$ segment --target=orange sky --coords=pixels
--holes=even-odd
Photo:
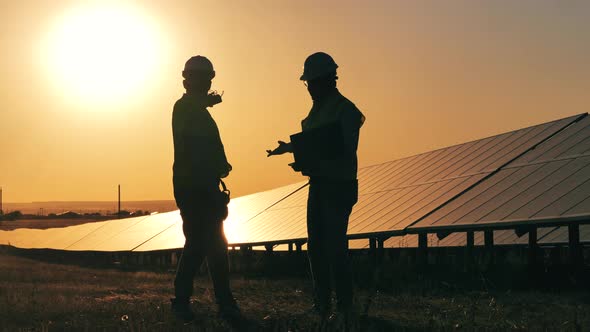
[[[117,100],[85,98],[64,83],[65,75],[57,74],[51,59],[58,46],[47,36],[68,10],[88,6],[89,1],[24,0],[16,2],[4,1],[0,5],[0,185],[4,190],[4,200],[10,202],[61,200],[115,200],[117,184],[122,184],[124,200],[172,199],[171,170],[173,155],[171,120],[172,105],[183,92],[180,73],[185,60],[195,54],[207,55],[213,62],[217,72],[212,88],[225,91],[224,102],[210,110],[218,123],[230,162],[235,167],[227,182],[236,196],[276,187],[303,179],[287,166],[292,156],[266,158],[265,150],[296,131],[312,104],[305,88],[298,79],[306,56],[318,50],[330,53],[339,65],[339,89],[363,111],[368,118],[362,130],[359,151],[360,167],[588,111],[590,95],[590,2],[586,1],[353,1],[152,1],[124,2],[147,24],[155,46],[154,61],[134,91]],[[121,49],[106,49],[104,55],[111,59],[121,54]],[[102,65],[99,59],[88,59],[89,68]]]

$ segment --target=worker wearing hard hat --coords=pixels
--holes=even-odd
[[[340,93],[336,86],[338,66],[330,55],[319,52],[311,55],[305,60],[303,75],[299,78],[304,82],[313,101],[313,105],[308,115],[302,122],[302,134],[291,135],[291,141],[287,143],[279,140],[279,146],[273,150],[267,150],[268,156],[284,154],[288,152],[294,153],[295,163],[290,165],[295,169],[310,177],[310,181],[307,211],[308,253],[314,288],[314,305],[312,310],[326,318],[331,312],[331,272],[334,278],[334,286],[337,298],[337,314],[351,315],[353,303],[352,278],[348,255],[347,228],[350,214],[358,196],[357,168],[357,149],[360,129],[364,121],[364,117],[354,104]]]
[[[190,298],[193,292],[193,279],[202,262],[206,257],[213,285],[220,317],[226,319],[235,319],[240,317],[240,311],[233,297],[229,283],[229,267],[227,253],[227,242],[223,230],[223,220],[227,217],[228,211],[229,194],[219,189],[220,183],[225,188],[221,178],[227,177],[232,168],[227,160],[218,128],[207,108],[221,102],[221,96],[209,92],[215,73],[212,63],[204,56],[194,56],[187,61],[183,71],[185,94],[174,104],[172,120],[174,149],[173,181],[175,198],[183,221],[183,230],[185,237],[185,243],[174,283],[175,289],[175,298],[171,300],[173,314],[187,322],[195,318],[190,306]]]

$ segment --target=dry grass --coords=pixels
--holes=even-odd
[[[215,318],[210,282],[202,276],[195,283],[196,302],[192,305],[200,317],[194,325],[183,325],[173,319],[169,312],[169,299],[172,289],[173,273],[138,272],[85,268],[74,266],[50,264],[13,256],[0,252],[0,331],[168,331],[172,330],[193,331],[231,331],[232,327]],[[442,288],[435,290],[412,287],[412,291],[400,291],[374,294],[368,290],[358,290],[359,303],[365,303],[369,296],[373,299],[368,318],[360,321],[360,331],[420,330],[586,330],[590,329],[590,298],[587,291],[554,293],[524,292],[500,292],[452,291]],[[271,280],[236,277],[231,281],[235,294],[244,312],[252,321],[246,330],[281,331],[302,331],[319,330],[320,322],[314,317],[300,314],[310,305],[310,289],[308,280]]]

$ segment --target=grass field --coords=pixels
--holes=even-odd
[[[195,324],[185,325],[175,321],[169,312],[169,301],[174,274],[170,272],[133,272],[51,264],[13,256],[0,250],[0,331],[168,331],[172,330],[191,331],[226,331],[239,330],[220,321],[215,316],[210,283],[204,276],[196,280],[194,308],[199,317]],[[376,293],[366,289],[359,289],[356,295],[361,308],[370,296],[372,300],[368,318],[360,320],[359,331],[479,330],[554,330],[577,331],[590,329],[590,294],[586,291],[542,292],[505,291],[497,292],[465,290],[461,291],[432,287],[421,289],[414,284],[408,291],[382,292]],[[311,305],[309,280],[297,279],[272,280],[234,276],[232,284],[236,296],[244,312],[251,322],[245,330],[259,331],[312,331],[321,328],[319,319],[301,313]]]

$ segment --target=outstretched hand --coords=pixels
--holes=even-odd
[[[298,172],[302,172],[302,169],[294,162],[289,164],[288,164],[294,171]]]
[[[273,150],[266,150],[267,154],[267,158],[268,157],[275,155],[280,155],[288,152],[292,152],[291,149],[291,143],[286,143],[282,141],[278,141],[279,146]]]

